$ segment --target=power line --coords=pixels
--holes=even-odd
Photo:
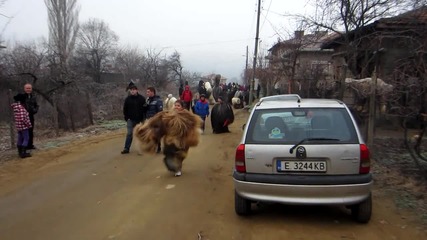
[[[6,18],[10,18],[8,19],[13,18],[13,17],[8,16],[4,14],[0,13],[0,16],[2,16]]]
[[[257,16],[256,13],[257,15],[257,9],[256,11],[257,5],[257,0],[253,0],[255,1],[254,7],[255,5],[255,11],[254,9],[251,25],[249,31],[250,31],[248,35],[251,36],[252,36],[253,32],[252,34],[252,30],[254,26],[255,21]],[[251,41],[254,38],[250,38]]]
[[[270,25],[275,33],[277,33],[274,35],[278,35],[281,39],[284,39],[281,35],[277,29],[269,19],[265,16],[265,21],[267,21]],[[270,39],[272,37],[271,35]]]
[[[205,43],[198,43],[188,44],[172,46],[167,46],[163,47],[163,49],[172,48],[192,47],[198,46],[213,45],[226,43],[239,42],[251,40],[254,38],[249,38],[247,39],[240,39],[224,41],[220,41]]]
[[[261,30],[262,30],[265,23],[267,19],[268,13],[270,12],[270,8],[272,4],[272,1],[274,0],[270,0],[270,4],[269,5],[266,13],[265,16],[263,23],[261,26]]]

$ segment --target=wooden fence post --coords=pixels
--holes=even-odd
[[[73,110],[72,112],[73,108],[70,100],[68,100],[67,103],[68,108],[69,116],[71,123],[71,128],[74,133],[76,131],[75,126],[75,120]]]
[[[89,92],[86,91],[86,98],[87,104],[87,108],[90,124],[92,125],[94,124],[93,115],[91,101],[90,97]]]
[[[56,102],[55,93],[53,93],[52,96],[53,107],[54,111],[53,118],[55,131],[56,137],[59,137],[59,131],[58,114],[57,106]]]
[[[375,97],[376,99],[377,85],[377,67],[375,64],[374,69],[372,76],[370,90],[371,90],[369,100],[369,110],[368,127],[367,138],[368,142],[368,147],[369,147],[373,148],[374,140],[374,130],[375,126],[376,110],[375,106],[376,104]]]
[[[9,112],[8,110],[10,117],[10,125],[9,123],[10,137],[11,149],[14,149],[16,146],[15,138],[14,123],[14,116],[13,111],[10,106],[11,106],[12,102],[11,100],[12,96],[11,95],[12,91],[13,90],[9,89],[8,94]]]

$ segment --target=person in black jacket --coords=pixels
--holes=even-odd
[[[29,128],[29,139],[27,147],[27,149],[36,149],[36,148],[33,141],[34,135],[33,131],[35,122],[34,115],[38,112],[39,106],[37,103],[36,97],[32,94],[33,89],[31,84],[29,83],[28,83],[24,85],[25,103],[24,105],[26,109],[29,114],[29,116],[31,124],[31,128]]]
[[[177,96],[181,96],[183,91],[184,91],[184,87],[182,83],[181,82],[179,89],[179,95]]]
[[[127,123],[127,132],[124,149],[121,153],[125,154],[129,153],[132,142],[133,134],[133,128],[139,123],[144,121],[146,117],[146,110],[147,106],[145,97],[139,94],[136,84],[129,87],[130,91],[130,95],[125,99],[123,110],[124,118]]]
[[[205,82],[202,80],[199,81],[198,92],[200,97],[202,94],[206,96],[207,95],[207,91],[205,87]]]
[[[148,87],[146,91],[147,97],[147,119],[151,118],[152,117],[157,113],[163,111],[163,102],[161,98],[157,95],[156,96],[156,91],[154,87]],[[160,153],[161,151],[161,146],[159,141],[157,149],[157,153]]]

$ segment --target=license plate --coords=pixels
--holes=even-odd
[[[285,171],[296,172],[326,172],[327,168],[326,163],[325,161],[278,161],[277,164],[277,170],[281,172],[287,172]]]

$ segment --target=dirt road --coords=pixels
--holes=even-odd
[[[166,171],[162,161],[162,155],[138,155],[135,149],[128,155],[120,155],[124,139],[124,132],[114,133],[85,139],[57,149],[35,152],[34,157],[24,160],[10,161],[0,165],[0,240],[37,239],[178,239],[359,239],[427,239],[427,232],[416,220],[415,215],[397,210],[391,199],[385,192],[378,188],[374,189],[374,210],[371,222],[365,225],[354,223],[343,209],[331,207],[303,207],[272,205],[260,205],[252,216],[244,218],[235,216],[232,177],[234,151],[242,133],[241,126],[246,120],[247,114],[241,111],[236,113],[236,121],[233,125],[229,134],[214,135],[207,131],[198,147],[190,150],[189,157],[184,161],[183,176],[175,177]]]

